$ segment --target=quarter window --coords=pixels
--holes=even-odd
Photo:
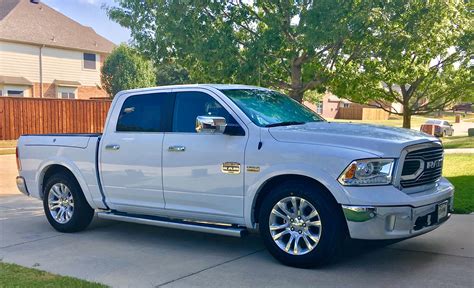
[[[96,70],[96,54],[88,53],[84,53],[83,56],[83,68],[85,69],[89,69]]]
[[[170,131],[170,122],[172,110],[173,96],[169,93],[157,93],[153,94],[149,94],[132,96],[126,99],[121,109],[116,128],[117,131],[138,132],[163,132]]]
[[[217,116],[224,117],[229,125],[237,125],[236,121],[221,104],[208,94],[200,92],[178,92],[176,96],[173,120],[173,132],[179,132],[196,133],[195,127],[196,123],[196,118],[199,116]]]

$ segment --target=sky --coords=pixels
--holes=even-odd
[[[41,2],[51,7],[85,26],[90,26],[98,33],[116,44],[129,41],[130,33],[128,29],[122,27],[108,18],[104,9],[101,8],[102,4],[112,6],[116,3],[112,0],[41,0]]]

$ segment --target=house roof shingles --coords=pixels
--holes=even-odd
[[[0,40],[2,40],[65,48],[102,53],[110,53],[116,45],[103,37],[99,35],[90,27],[84,26],[42,3],[34,4],[27,0],[0,0]]]

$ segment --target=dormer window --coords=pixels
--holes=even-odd
[[[85,69],[96,70],[96,54],[88,53],[84,53],[83,56],[83,68]]]

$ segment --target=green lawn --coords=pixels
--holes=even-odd
[[[335,122],[343,122],[360,123],[369,124],[380,125],[396,127],[402,127],[403,121],[402,117],[397,116],[393,116],[389,118],[391,119],[385,120],[358,120],[336,119],[327,119],[328,121]],[[428,118],[416,116],[412,116],[411,123],[412,128],[415,129],[419,128]]]
[[[0,148],[15,148],[17,144],[17,141],[15,140],[0,140]]]
[[[81,287],[85,288],[92,287],[108,287],[101,284],[89,282],[70,277],[65,277],[34,269],[22,267],[14,264],[0,263],[0,287]]]
[[[443,166],[443,176],[447,177],[450,182],[455,186],[455,190],[454,205],[455,213],[464,214],[474,212],[474,154],[446,154]]]
[[[464,136],[449,136],[451,137],[446,137],[440,138],[442,142],[445,149],[462,148],[474,148],[474,137]]]
[[[13,148],[10,149],[10,148],[6,149],[0,149],[0,155],[16,154],[15,153],[15,149]]]

